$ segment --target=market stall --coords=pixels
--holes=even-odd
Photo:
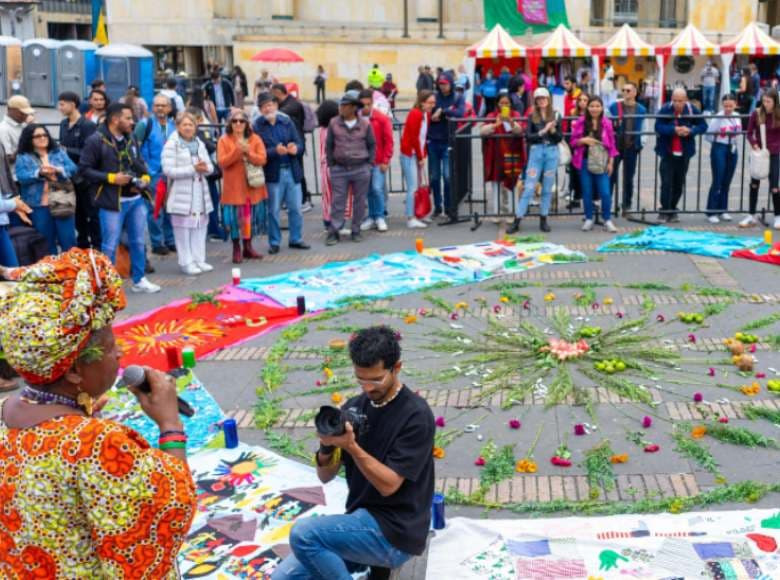
[[[731,67],[733,60],[741,56],[744,58],[751,57],[751,59],[772,57],[776,59],[780,54],[780,43],[764,32],[754,21],[744,28],[742,32],[732,39],[720,45],[723,70],[727,74]],[[725,94],[730,91],[729,83],[723,82],[721,86],[721,95]]]
[[[474,78],[476,67],[480,66],[483,71],[491,70],[496,78],[504,66],[508,67],[512,73],[524,67],[527,50],[525,46],[518,44],[500,24],[496,24],[492,30],[481,40],[469,47],[466,51],[466,57],[465,65],[472,85],[468,93],[469,100],[475,85]]]
[[[716,61],[712,58],[720,54],[720,46],[710,42],[693,24],[689,24],[669,43],[655,47],[661,91],[661,102],[665,99],[665,87],[685,86],[689,91],[697,86],[701,70],[708,61]],[[721,71],[721,80],[723,80],[723,71]]]

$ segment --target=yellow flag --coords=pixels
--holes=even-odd
[[[106,25],[105,18],[105,12],[101,9],[99,17],[93,42],[100,45],[105,45],[109,43],[108,38]]]

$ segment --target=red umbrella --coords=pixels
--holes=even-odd
[[[304,59],[294,51],[284,48],[272,48],[263,50],[252,56],[250,60],[262,62],[303,62]]]

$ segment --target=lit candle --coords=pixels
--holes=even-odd
[[[771,230],[767,228],[764,232],[764,243],[770,246],[773,244],[773,235]]]
[[[196,365],[196,361],[194,349],[191,347],[187,347],[181,350],[183,366],[185,368],[194,368]]]
[[[167,346],[165,350],[168,366],[168,370],[178,369],[181,365],[180,362],[179,351],[177,347],[173,346]]]
[[[424,242],[423,238],[416,238],[415,244],[416,248],[417,253],[422,253],[424,249]]]
[[[235,286],[239,285],[239,284],[241,280],[241,272],[240,268],[233,268],[231,272],[232,274],[232,284]]]

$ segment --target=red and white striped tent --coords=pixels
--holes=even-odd
[[[582,41],[575,35],[564,25],[560,24],[545,41],[528,49],[528,54],[544,58],[579,57],[589,57],[592,53],[592,47]]]
[[[467,56],[473,58],[502,58],[525,57],[527,53],[527,48],[517,43],[511,36],[500,24],[496,24],[492,30],[481,40],[471,46],[467,50]]]
[[[605,57],[648,56],[654,56],[656,53],[656,47],[648,43],[641,38],[630,25],[626,23],[606,43],[592,47],[593,54]]]
[[[742,32],[731,40],[721,44],[720,47],[721,53],[733,53],[745,55],[763,56],[768,55],[776,55],[780,54],[780,43],[764,32],[755,22],[752,22],[745,27]]]
[[[721,53],[720,46],[710,42],[693,24],[688,24],[670,43],[662,45],[656,47],[656,56],[659,74],[660,102],[664,102],[665,72],[666,66],[670,59],[676,56],[719,55]],[[721,83],[723,87],[729,83]]]

